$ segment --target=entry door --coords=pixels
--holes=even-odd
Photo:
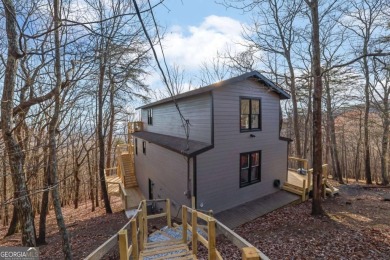
[[[149,200],[153,200],[154,199],[153,194],[153,188],[154,184],[151,179],[148,179],[149,185]]]

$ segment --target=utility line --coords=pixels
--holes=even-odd
[[[178,112],[184,128],[184,130],[186,137],[186,146],[187,144],[186,150],[190,149],[189,148],[189,124],[190,126],[189,120],[185,119],[185,118],[180,109],[172,91],[169,85],[167,77],[160,63],[155,49],[148,32],[142,19],[140,11],[138,6],[136,0],[132,0],[133,3],[136,10],[137,16],[141,24],[143,30],[152,50],[155,60],[163,78],[163,80],[173,101]],[[155,20],[154,15],[152,10],[150,10],[156,29],[158,40],[158,42],[162,52],[163,58],[164,63],[168,74],[170,84],[171,83],[172,83],[165,57],[161,43],[161,39],[159,34],[157,25]],[[151,6],[149,0],[148,0],[149,6]]]

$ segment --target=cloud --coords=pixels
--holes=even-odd
[[[222,52],[229,46],[231,50],[240,50],[244,48],[236,44],[244,41],[241,35],[242,30],[242,26],[240,22],[231,18],[213,15],[205,18],[203,22],[198,26],[189,26],[184,28],[179,25],[176,25],[170,28],[163,41],[164,50],[168,63],[178,65],[188,71],[198,70],[202,62],[207,62],[217,55],[217,51]]]

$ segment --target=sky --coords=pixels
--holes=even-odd
[[[156,18],[161,26],[165,27],[165,34],[163,42],[164,51],[167,61],[170,66],[175,65],[184,70],[187,75],[196,75],[199,71],[200,66],[204,62],[208,62],[217,55],[217,51],[222,51],[228,47],[234,50],[238,50],[243,48],[235,44],[243,41],[241,34],[243,25],[249,21],[248,15],[243,15],[241,11],[230,8],[228,9],[212,0],[166,0],[163,5],[159,5],[155,11]],[[158,73],[154,73],[150,79],[149,85],[153,88],[158,87],[161,82],[160,77]]]

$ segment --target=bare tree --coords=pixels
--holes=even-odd
[[[294,49],[299,42],[300,35],[297,32],[296,22],[302,10],[302,0],[293,0],[289,1],[285,0],[257,1],[238,1],[224,0],[225,5],[229,7],[239,8],[245,11],[251,11],[254,17],[252,25],[244,29],[244,36],[248,42],[248,49],[257,50],[274,54],[282,58],[287,65],[286,73],[284,75],[285,79],[285,83],[289,86],[291,94],[293,110],[293,119],[295,152],[297,156],[302,156],[300,126],[299,121],[297,92],[296,81],[296,66],[294,63]]]
[[[360,39],[358,46],[352,46],[356,51],[358,53],[363,55],[361,65],[365,80],[364,87],[365,102],[364,125],[364,137],[365,175],[367,184],[372,184],[371,173],[370,149],[369,132],[370,95],[370,79],[369,60],[368,56],[376,31],[380,29],[381,25],[379,21],[381,17],[384,4],[384,0],[355,0],[350,2],[351,7],[346,10],[345,15],[350,18],[341,23],[356,36]]]
[[[9,160],[14,188],[15,190],[14,195],[15,199],[14,206],[18,215],[22,228],[22,244],[25,246],[36,246],[34,220],[32,212],[32,207],[26,184],[25,173],[23,167],[24,153],[21,148],[15,137],[14,129],[13,125],[14,121],[14,108],[15,82],[18,63],[20,59],[25,55],[20,49],[17,28],[16,13],[13,1],[9,0],[3,0],[6,19],[6,26],[8,45],[8,50],[6,68],[4,79],[4,83],[1,104],[1,121],[2,133],[5,143]]]
[[[382,120],[383,127],[381,147],[381,166],[382,184],[385,185],[389,184],[389,145],[390,123],[390,105],[389,101],[390,93],[390,62],[389,58],[379,58],[375,57],[373,63],[373,70],[374,78],[373,83],[370,84],[370,92],[372,93],[373,101],[375,108],[380,112]]]
[[[321,105],[322,101],[322,90],[323,92],[322,81],[321,56],[320,35],[320,21],[318,0],[305,0],[310,9],[312,26],[312,35],[313,75],[314,80],[313,103],[313,189],[312,212],[313,215],[322,215],[323,211],[321,203],[322,177],[322,109]]]

